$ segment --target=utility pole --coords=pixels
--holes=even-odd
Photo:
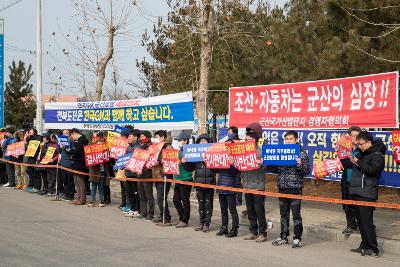
[[[43,133],[42,125],[43,125],[42,102],[42,27],[41,0],[37,0],[37,71],[37,85],[36,83],[37,88],[37,92],[36,96],[37,98],[36,121],[36,128],[39,134]]]

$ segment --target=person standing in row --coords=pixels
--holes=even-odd
[[[67,201],[73,201],[75,192],[74,180],[73,175],[72,173],[63,169],[60,169],[61,182],[62,182],[64,190],[63,189],[63,194],[60,198]],[[61,166],[67,168],[71,168],[72,162],[71,158],[71,154],[65,150],[65,145],[64,145],[59,148],[60,150],[61,155],[60,164]],[[70,138],[70,134],[69,130],[65,129],[62,131],[63,136]],[[72,142],[69,141],[67,145],[66,146],[70,148],[72,146]]]
[[[6,156],[8,146],[16,142],[16,141],[13,135],[14,135],[15,130],[11,128],[7,128],[5,134],[6,139],[3,141],[2,146],[3,155],[3,159],[10,161],[13,160],[13,156]],[[6,163],[6,171],[8,179],[8,182],[2,187],[11,188],[15,187],[15,167],[14,165],[10,163]]]

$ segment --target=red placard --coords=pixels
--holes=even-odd
[[[343,159],[350,158],[351,155],[352,157],[352,152],[346,151],[347,150],[338,149],[337,151],[338,159],[341,159],[339,160]]]
[[[101,164],[105,163],[109,161],[109,154],[108,147],[107,143],[101,143],[97,144],[93,144],[85,146],[84,147],[86,166],[92,166]]]
[[[226,144],[229,150],[230,154],[230,155],[233,160],[235,168],[239,170],[240,171],[248,171],[258,169],[261,167],[257,164],[257,160],[256,145],[255,141],[248,141],[246,142],[231,143]]]
[[[398,115],[397,111],[398,71],[364,76],[305,82],[260,86],[238,87],[230,88],[230,97],[229,118],[230,126],[236,126],[244,129],[250,122],[259,122],[263,128],[310,129],[330,129],[347,128],[352,125],[368,128],[393,128],[398,126]]]
[[[339,159],[329,159],[319,162],[314,162],[313,167],[313,173],[316,178],[319,179],[326,177],[330,175],[339,171],[343,170],[343,167]]]
[[[180,165],[179,155],[179,151],[175,149],[165,149],[163,150],[162,151],[162,161],[163,173],[165,174],[169,174],[180,175],[180,169],[179,165]]]
[[[117,159],[121,156],[126,154],[126,152],[128,145],[128,141],[126,138],[118,137],[114,136],[116,137],[113,137],[110,150],[110,158]]]
[[[353,148],[352,137],[348,135],[342,135],[339,139],[337,143],[337,148],[339,148],[339,149],[351,152]]]
[[[25,145],[23,141],[19,141],[21,142],[14,143],[7,146],[6,155],[7,156],[17,157],[25,154]]]
[[[211,146],[205,153],[204,158],[207,168],[224,169],[229,169],[230,167],[230,160],[229,151],[225,143],[218,143],[216,144]]]
[[[400,163],[400,130],[395,130],[393,131],[392,132],[392,141],[393,145],[392,149],[394,158],[397,163]]]
[[[158,158],[164,145],[164,142],[160,143],[158,143],[150,145],[148,148],[148,150],[150,154],[148,161],[146,163],[146,168],[151,168],[158,165]]]
[[[138,149],[135,149],[133,154],[131,158],[127,163],[126,165],[126,169],[138,174],[139,175],[141,175],[146,162],[147,161],[150,154],[148,151],[142,149],[136,148]]]

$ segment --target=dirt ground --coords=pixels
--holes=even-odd
[[[340,182],[323,180],[305,179],[305,183],[303,193],[303,195],[336,198],[340,199],[341,195]],[[389,203],[400,203],[400,189],[396,188],[380,187],[379,190],[379,198],[378,202]],[[266,190],[272,192],[278,192],[277,186],[276,179],[275,175],[267,175],[266,180]]]

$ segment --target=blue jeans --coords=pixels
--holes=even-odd
[[[98,187],[99,193],[99,199],[102,204],[104,201],[104,179],[105,178],[101,177],[99,178],[99,182],[92,182],[91,193],[92,202],[95,202],[96,198],[96,193]]]

